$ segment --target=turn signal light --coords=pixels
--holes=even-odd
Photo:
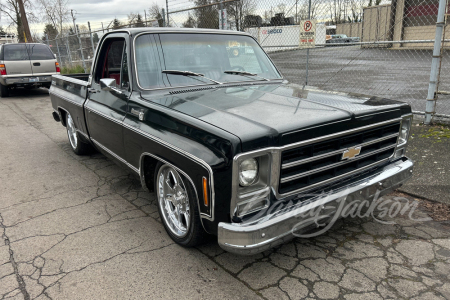
[[[203,191],[204,205],[207,206],[209,205],[208,192],[207,184],[207,180],[204,176],[202,182]]]
[[[4,64],[0,64],[0,75],[7,75],[6,69]]]
[[[58,62],[55,62],[56,72],[60,73],[60,69],[59,64]]]

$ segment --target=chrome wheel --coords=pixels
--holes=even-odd
[[[71,145],[73,149],[76,149],[78,144],[77,133],[73,120],[70,114],[68,114],[67,117],[67,124],[66,124],[69,140]]]
[[[157,191],[160,210],[165,223],[173,235],[179,238],[186,236],[190,228],[190,219],[191,217],[189,200],[187,191],[182,179],[177,171],[169,165],[163,165],[159,170],[157,176]]]

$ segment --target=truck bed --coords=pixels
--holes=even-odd
[[[83,107],[87,97],[87,90],[89,74],[72,74],[68,75],[52,75],[52,84],[49,92],[53,108],[61,117],[61,121],[65,126],[65,120],[66,112],[70,113],[78,129],[85,133],[87,132],[84,115],[84,109]]]

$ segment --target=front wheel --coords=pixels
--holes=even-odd
[[[201,224],[198,207],[194,190],[190,182],[173,167],[169,165],[160,162],[155,169],[155,191],[157,195],[159,215],[168,234],[175,242],[183,246],[188,247],[196,246],[205,241],[207,235]]]
[[[83,155],[87,154],[91,152],[91,148],[90,145],[83,142],[79,139],[79,134],[76,129],[74,122],[70,114],[68,112],[66,115],[66,127],[69,140],[71,147],[75,154],[79,155]]]
[[[2,84],[0,84],[0,95],[3,99],[3,97],[8,97],[9,95],[9,91],[8,87]]]

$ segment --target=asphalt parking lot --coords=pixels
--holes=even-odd
[[[50,100],[46,89],[13,93],[11,98],[0,98],[0,236],[0,299],[275,299],[450,299],[450,223],[446,221],[412,221],[406,216],[396,216],[394,225],[384,225],[372,219],[348,219],[338,222],[327,234],[309,239],[296,239],[282,246],[255,256],[244,257],[226,253],[212,240],[195,249],[182,248],[172,242],[159,221],[154,194],[142,191],[138,181],[131,174],[100,154],[83,157],[73,155],[64,128],[53,120]],[[427,211],[420,209],[414,213],[414,218],[428,218]]]
[[[335,47],[317,48],[310,50],[308,84],[329,90],[358,93],[383,97],[391,99],[404,101],[410,103],[414,111],[424,111],[430,77],[432,50],[396,50],[380,48],[361,48],[357,46],[345,46],[343,47]],[[306,72],[306,50],[296,50],[271,53],[270,56],[278,68],[289,81],[301,84],[305,84]],[[450,55],[446,50],[443,54],[439,91],[450,91]],[[437,104],[436,113],[450,115],[450,99],[448,95],[440,95]]]

